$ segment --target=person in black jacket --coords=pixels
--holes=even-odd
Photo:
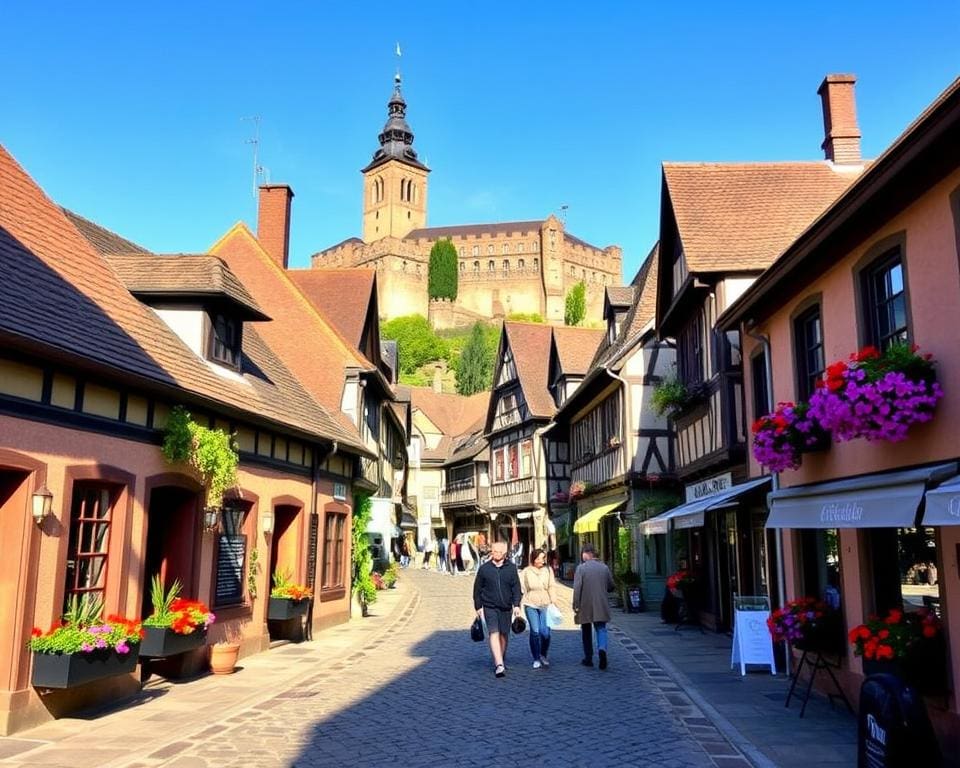
[[[480,566],[475,579],[473,591],[474,606],[478,616],[486,622],[491,650],[495,667],[495,676],[501,678],[506,674],[504,662],[511,625],[512,618],[520,616],[521,588],[518,571],[514,564],[506,560],[507,546],[505,542],[495,542],[491,548],[491,559]]]

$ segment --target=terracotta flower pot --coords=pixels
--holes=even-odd
[[[212,673],[219,675],[231,674],[234,672],[240,646],[240,643],[218,643],[210,646],[210,668]]]

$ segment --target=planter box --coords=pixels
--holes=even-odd
[[[131,673],[135,670],[138,660],[138,645],[133,645],[127,654],[121,655],[111,649],[98,650],[90,653],[62,654],[33,654],[32,685],[38,688],[70,688],[112,676]]]
[[[284,598],[275,598],[271,597],[269,600],[267,620],[282,621],[305,616],[308,609],[310,600],[306,598],[299,600],[295,600]]]
[[[882,661],[863,659],[864,675],[883,674],[892,674],[924,695],[937,696],[949,693],[945,653],[942,645],[932,642],[911,650],[911,654],[905,658]]]
[[[145,633],[140,645],[140,656],[157,658],[171,656],[187,652],[202,647],[206,642],[207,632],[206,628],[196,630],[189,634],[179,634],[168,628],[147,626],[143,628]]]

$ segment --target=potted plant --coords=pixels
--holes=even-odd
[[[891,609],[885,617],[872,616],[864,623],[850,630],[848,637],[854,649],[854,654],[863,658],[864,673],[868,675],[884,672],[896,675],[923,693],[933,694],[946,692],[946,653],[941,622],[933,612],[925,609],[907,613],[899,609]]]
[[[692,399],[691,394],[686,385],[674,377],[664,379],[654,386],[651,396],[651,405],[656,415],[661,417],[667,414],[675,414],[684,408]]]
[[[273,583],[268,606],[268,620],[282,621],[301,617],[306,615],[312,595],[312,591],[308,586],[292,583],[289,572],[283,573],[278,570],[272,576]]]
[[[808,403],[797,403],[785,402],[778,404],[774,412],[760,417],[752,425],[753,440],[752,448],[755,459],[772,472],[781,472],[788,469],[796,469],[801,465],[802,453],[822,447],[827,443],[829,436],[819,423],[809,415],[810,407]]]
[[[232,674],[234,672],[240,648],[240,643],[236,639],[230,638],[225,638],[209,646],[210,648],[210,669],[213,674],[218,675]]]
[[[377,598],[376,591],[376,586],[371,574],[367,574],[365,578],[361,578],[355,588],[355,592],[361,611],[361,616],[365,617],[369,615],[369,605],[375,602]]]
[[[224,491],[236,485],[236,474],[239,457],[238,448],[232,436],[221,430],[210,429],[197,423],[183,406],[177,406],[172,409],[167,425],[161,450],[168,462],[184,462],[193,468],[207,490],[207,508],[219,508],[222,504]]]
[[[398,578],[399,572],[399,567],[396,562],[391,562],[386,569],[383,576],[384,583],[387,589],[395,589]]]
[[[143,622],[144,634],[139,655],[149,657],[166,657],[186,652],[204,646],[206,639],[207,629],[216,619],[204,603],[180,598],[181,586],[179,580],[175,580],[170,589],[166,591],[159,575],[152,577],[151,588],[152,613]]]
[[[583,496],[592,488],[591,484],[585,481],[576,481],[570,484],[569,499],[572,500]]]
[[[46,632],[34,627],[29,647],[33,653],[32,685],[39,688],[70,688],[110,676],[131,673],[135,670],[142,633],[141,622],[114,615],[101,619],[102,605],[99,599],[78,599],[74,597],[66,614]]]
[[[766,622],[774,642],[786,641],[802,651],[838,652],[842,650],[842,633],[839,613],[831,608],[823,602],[811,597],[802,597],[788,602],[784,606],[773,611]]]
[[[935,364],[931,356],[918,354],[917,347],[895,343],[883,352],[869,346],[850,356],[848,360],[836,362],[827,367],[824,377],[811,397],[809,415],[840,442],[861,438],[897,442],[906,439],[910,426],[932,420],[936,404],[943,396],[943,391],[936,379]]]

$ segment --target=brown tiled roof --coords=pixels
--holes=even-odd
[[[86,239],[100,254],[105,255],[136,253],[149,253],[148,249],[122,237],[116,233],[101,226],[63,207],[62,210],[67,217],[77,228]]]
[[[412,408],[420,411],[445,435],[452,437],[461,434],[485,414],[490,393],[486,391],[467,396],[449,393],[438,393],[427,387],[415,387],[399,386],[397,396],[409,396]]]
[[[453,450],[453,438],[448,435],[443,435],[435,448],[424,448],[422,452],[422,458],[429,461],[437,461],[442,462],[446,460]]]
[[[370,305],[374,298],[375,271],[371,269],[355,268],[325,269],[298,269],[288,270],[288,274],[301,291],[337,328],[344,337],[358,348],[362,342],[362,336]]]
[[[862,170],[862,166],[836,166],[821,160],[816,162],[748,163],[663,163],[663,173],[689,273],[752,271],[766,269],[782,251],[854,181]]]
[[[308,434],[359,446],[309,397],[253,330],[244,334],[241,377],[222,376],[190,350],[152,311],[135,299],[63,211],[49,200],[4,148],[0,146],[0,332],[16,343],[27,343],[40,350],[59,353],[141,381],[146,386],[160,387],[171,400],[179,396],[243,413],[254,421],[267,421]]]
[[[459,463],[477,457],[488,447],[488,442],[483,434],[484,421],[480,418],[469,430],[453,439],[450,453],[445,463],[449,465]]]
[[[606,297],[608,302],[613,306],[630,306],[634,300],[634,293],[632,284],[627,286],[608,286],[606,289]]]
[[[597,349],[605,335],[605,331],[601,329],[595,329],[561,326],[553,327],[553,337],[559,359],[562,372],[567,375],[582,376],[586,374],[595,355]]]
[[[513,356],[523,394],[533,418],[549,418],[555,412],[555,404],[548,388],[549,366],[549,352],[553,328],[544,324],[515,322],[506,322],[503,327]]]
[[[157,255],[146,253],[134,253],[121,255],[108,255],[104,257],[133,295],[188,296],[221,295],[246,310],[245,315],[248,319],[269,320],[268,316],[264,313],[230,269],[217,257],[205,254],[181,254]]]
[[[244,284],[253,297],[271,308],[272,322],[262,324],[258,331],[286,366],[290,368],[316,400],[337,417],[345,428],[356,434],[356,428],[346,415],[341,412],[341,403],[347,367],[366,372],[375,371],[373,365],[338,332],[300,291],[294,282],[263,248],[246,226],[238,222],[211,248],[211,252],[223,260]]]
[[[542,225],[544,220],[532,220],[530,221],[498,222],[482,224],[475,224],[420,228],[411,231],[404,239],[410,240],[421,239],[428,239],[433,240],[445,238],[519,233],[526,234],[539,234]]]

